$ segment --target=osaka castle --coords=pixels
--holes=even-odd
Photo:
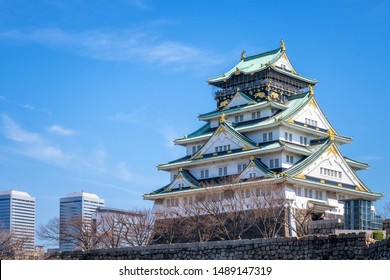
[[[301,208],[314,207],[327,219],[343,219],[345,200],[360,200],[372,202],[382,198],[383,194],[374,192],[359,179],[356,172],[368,168],[368,164],[344,156],[340,150],[340,145],[352,143],[352,139],[341,134],[332,126],[317,102],[313,87],[317,84],[316,80],[300,75],[289,60],[283,40],[280,47],[274,50],[251,56],[245,56],[245,51],[242,52],[240,61],[230,70],[214,78],[209,78],[208,83],[212,86],[216,105],[215,110],[199,115],[198,119],[204,123],[200,128],[173,142],[186,148],[184,157],[159,165],[157,169],[170,172],[170,182],[143,196],[145,200],[154,200],[154,211],[166,210],[193,203],[197,196],[205,192],[206,186],[222,189],[233,185],[258,190],[262,188],[281,189],[284,197],[292,208]]]

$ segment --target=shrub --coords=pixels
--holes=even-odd
[[[373,234],[373,239],[378,240],[383,240],[384,238],[384,233],[381,231],[374,231]]]

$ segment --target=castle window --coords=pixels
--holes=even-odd
[[[225,167],[220,167],[219,170],[219,176],[226,176],[228,172],[227,171],[227,166],[223,166]]]
[[[285,141],[289,141],[292,142],[292,133],[285,132]]]
[[[209,170],[207,169],[203,170],[201,170],[201,179],[209,178]]]
[[[268,136],[269,139],[267,140],[272,141],[273,139],[273,132],[269,132],[268,135]]]
[[[261,117],[261,111],[256,111],[258,112],[252,112],[252,119],[256,119],[257,117],[257,119]]]
[[[166,202],[166,207],[177,207],[179,204],[179,202],[178,198],[169,198],[165,200]]]
[[[237,115],[239,116],[235,116],[235,121],[236,123],[241,122],[243,121],[243,117],[245,116],[241,115]]]
[[[320,173],[321,175],[325,175],[330,177],[339,178],[341,179],[342,177],[342,172],[321,167],[320,169]]]
[[[286,155],[286,162],[289,163],[294,163],[294,157],[289,155]]]
[[[323,200],[323,193],[320,191],[316,190],[315,193],[315,199],[322,200]]]
[[[263,133],[263,142],[267,142],[267,133]]]
[[[240,173],[246,168],[247,164],[243,163],[245,164],[238,164],[237,169],[238,173]]]
[[[307,118],[305,118],[305,123],[308,125],[312,126],[317,127],[317,121]]]
[[[308,142],[307,137],[300,136],[300,144],[303,145],[307,145]]]

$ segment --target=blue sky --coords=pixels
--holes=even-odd
[[[346,156],[370,163],[370,170],[358,172],[360,177],[373,191],[388,193],[387,164],[390,153],[386,143],[390,136],[387,115],[390,98],[388,92],[389,56],[390,2],[377,0],[312,1],[227,1],[71,0],[0,0],[0,189],[16,189],[28,192],[37,199],[37,224],[45,223],[59,212],[59,198],[71,192],[83,190],[97,194],[106,201],[107,206],[129,209],[151,207],[151,203],[142,200],[142,194],[163,186],[170,180],[168,174],[156,169],[156,164],[167,162],[183,155],[184,149],[173,145],[172,140],[197,129],[201,124],[195,116],[215,109],[210,87],[205,80],[228,70],[238,62],[242,50],[251,55],[279,47],[279,40],[283,38],[290,58],[299,73],[319,81],[315,89],[317,99],[321,107],[338,132],[354,139],[353,145],[343,145],[342,150]]]

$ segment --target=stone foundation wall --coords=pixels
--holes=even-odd
[[[188,260],[204,259],[215,260],[243,260],[247,259],[252,260],[262,259],[275,260],[279,259],[294,260],[324,260],[333,259],[337,260],[348,259],[356,259],[360,260],[367,259],[390,259],[390,239],[379,241],[374,244],[368,244],[369,239],[364,232],[357,234],[347,234],[323,236],[309,236],[301,238],[294,237],[227,241],[200,243],[187,243],[164,245],[154,245],[139,247],[88,251],[58,252],[50,255],[47,259],[78,260],[169,260],[175,259]]]

